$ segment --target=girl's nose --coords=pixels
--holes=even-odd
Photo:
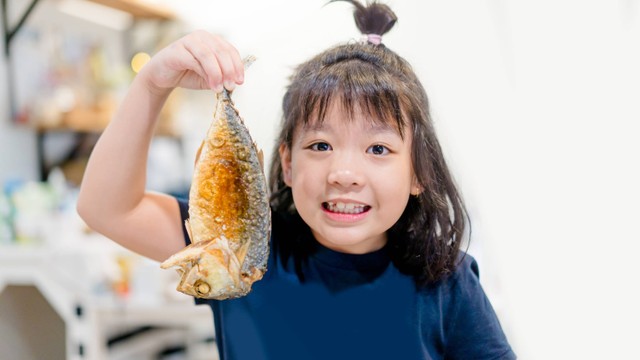
[[[328,182],[333,185],[339,185],[344,187],[359,186],[364,185],[365,179],[361,162],[356,157],[347,155],[345,156],[334,156],[328,176]]]

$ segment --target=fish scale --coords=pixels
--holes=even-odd
[[[189,198],[189,218],[185,224],[193,243],[160,264],[162,268],[178,267],[181,279],[176,290],[196,297],[214,299],[236,298],[247,294],[254,282],[260,280],[267,269],[271,220],[267,185],[263,168],[262,153],[258,150],[232,101],[230,92],[224,90],[218,95],[214,118],[197,156]]]

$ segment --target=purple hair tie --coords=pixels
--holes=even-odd
[[[368,42],[375,45],[379,45],[381,43],[382,37],[381,35],[377,34],[363,34],[363,42]]]

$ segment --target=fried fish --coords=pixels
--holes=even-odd
[[[232,101],[230,92],[225,90],[218,94],[214,118],[197,156],[189,198],[189,218],[184,224],[193,243],[160,264],[162,268],[178,267],[181,278],[177,290],[196,297],[219,300],[244,296],[250,291],[253,283],[261,279],[266,271],[271,227],[271,215],[262,156]]]

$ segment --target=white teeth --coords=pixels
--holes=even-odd
[[[327,202],[327,209],[333,212],[343,213],[350,214],[358,214],[364,212],[365,205],[350,203],[336,202],[338,203]]]

